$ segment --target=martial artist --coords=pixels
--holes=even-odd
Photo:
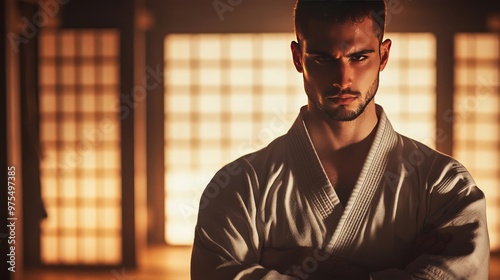
[[[374,100],[379,84],[379,73],[387,66],[392,40],[384,40],[385,16],[386,7],[384,1],[315,1],[299,0],[295,8],[295,26],[297,41],[291,44],[292,56],[296,70],[302,73],[308,104],[302,108],[290,130],[263,149],[242,157],[222,168],[206,188],[201,199],[191,263],[191,279],[488,279],[489,243],[485,213],[485,198],[464,166],[452,158],[395,132],[383,110]]]

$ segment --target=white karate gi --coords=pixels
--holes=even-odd
[[[319,247],[345,260],[354,262],[371,269],[371,279],[487,279],[489,263],[489,243],[485,213],[485,198],[466,169],[454,159],[437,152],[418,142],[398,134],[393,129],[381,107],[377,105],[379,120],[375,137],[359,177],[345,208],[341,204],[320,162],[309,136],[301,112],[287,134],[276,139],[265,148],[240,158],[222,168],[207,186],[201,199],[191,263],[191,279],[295,279],[258,265],[262,248],[287,249],[298,246]],[[403,260],[417,237],[428,223],[436,226],[441,233],[449,232],[454,236],[445,251],[438,255],[422,255],[404,268]],[[301,264],[305,271],[314,269],[314,260],[310,259]]]

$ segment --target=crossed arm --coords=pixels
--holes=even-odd
[[[320,280],[325,279],[351,279],[355,280],[370,279],[370,271],[361,265],[343,260],[334,256],[330,255],[318,248],[301,247],[285,250],[279,250],[271,248],[267,248],[262,251],[260,264],[265,268],[275,270],[283,274],[289,275],[301,279],[316,279]],[[441,233],[432,225],[428,225],[424,230],[421,235],[417,237],[412,248],[406,257],[405,263],[408,264],[422,254],[429,254],[434,255],[442,253],[446,248],[447,243],[451,241],[453,237],[448,233]],[[308,260],[312,261],[307,265]]]
[[[430,202],[425,209],[427,221],[435,224],[436,228],[430,227],[420,233],[404,262],[406,266],[392,268],[380,271],[371,271],[359,264],[351,263],[326,254],[314,248],[296,248],[292,250],[281,251],[270,248],[261,249],[263,242],[261,228],[257,223],[260,213],[252,194],[255,190],[250,187],[242,191],[235,191],[227,187],[206,206],[200,210],[196,230],[191,269],[191,279],[306,279],[306,273],[315,276],[308,279],[411,279],[487,279],[489,258],[489,245],[486,224],[484,194],[461,176],[444,176],[453,179],[445,184],[435,184],[434,192],[429,197]],[[307,271],[300,266],[306,258],[316,259],[317,268],[307,267]],[[236,186],[251,186],[248,182],[240,182],[234,178],[230,182]]]

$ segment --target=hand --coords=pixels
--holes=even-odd
[[[313,279],[317,280],[324,279],[369,279],[369,271],[360,265],[346,261],[334,256],[330,255],[318,248],[304,247],[296,247],[291,249],[281,250],[270,248],[262,249],[260,264],[269,269],[273,269],[283,274],[291,275],[300,279]]]
[[[261,256],[260,264],[265,267],[269,269],[273,269],[283,274],[293,266],[301,263],[303,258],[307,255],[310,248],[304,247],[296,247],[294,248],[281,250],[273,248],[263,248]]]
[[[425,227],[420,235],[416,239],[412,250],[408,258],[407,264],[413,261],[418,257],[423,254],[427,254],[436,255],[441,253],[445,250],[447,245],[454,237],[449,233],[439,233],[433,225],[430,224]]]

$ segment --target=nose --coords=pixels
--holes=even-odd
[[[334,75],[333,86],[337,87],[341,90],[351,87],[352,83],[352,71],[348,63],[344,62],[340,60],[336,67]]]

